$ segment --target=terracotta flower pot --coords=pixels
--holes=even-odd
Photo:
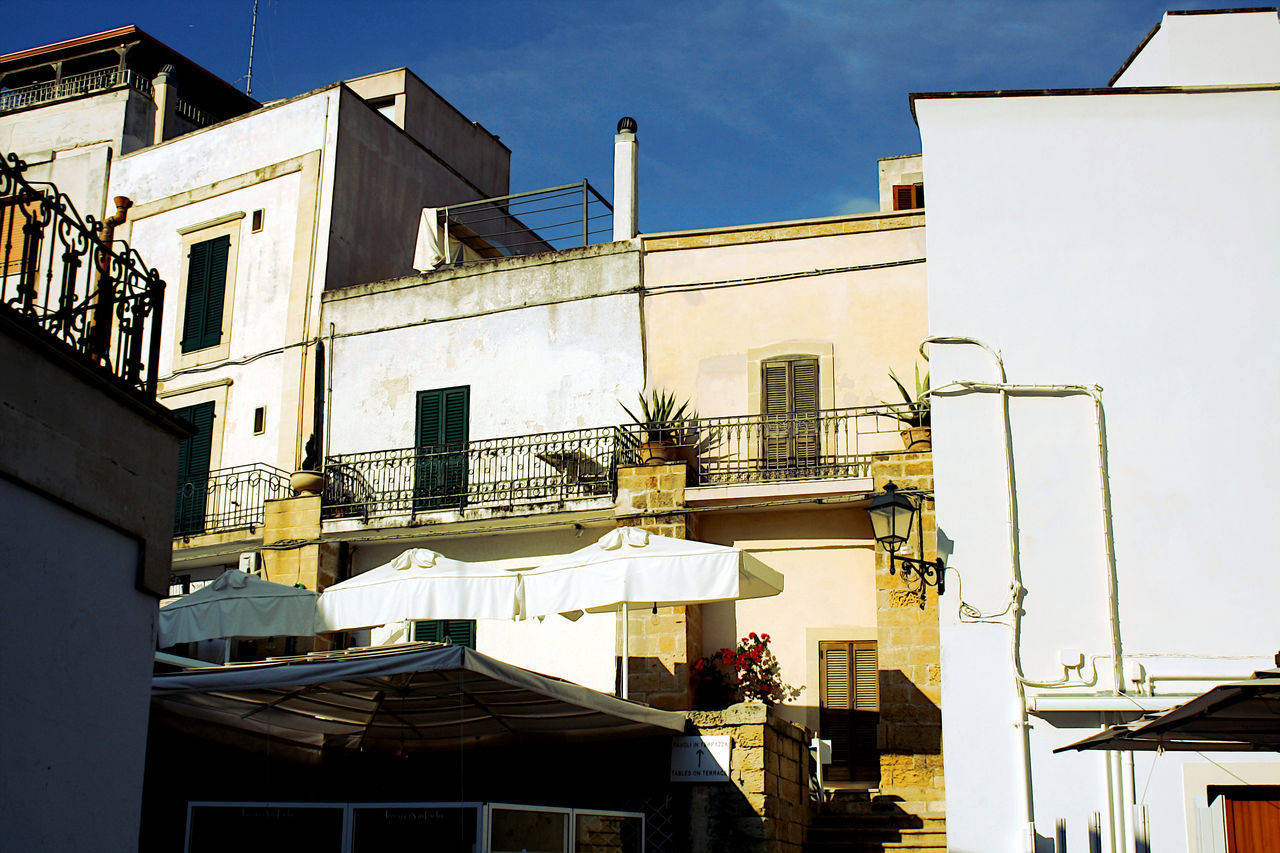
[[[656,440],[646,440],[640,444],[640,456],[642,464],[649,465],[660,465],[675,460],[677,448],[669,442]]]
[[[931,449],[931,427],[908,427],[900,432],[906,450],[919,452]]]

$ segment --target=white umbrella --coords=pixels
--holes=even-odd
[[[269,582],[237,570],[229,570],[205,587],[162,606],[159,611],[158,628],[158,646],[164,648],[180,643],[237,637],[312,636],[324,627],[317,618],[316,592]]]
[[[412,620],[449,619],[514,619],[518,617],[520,604],[520,581],[518,575],[494,566],[453,560],[428,549],[410,549],[390,562],[327,588],[319,598],[319,610],[330,631],[352,630]]]
[[[617,528],[583,549],[548,560],[532,571],[523,572],[525,615],[530,617],[559,613],[620,611],[622,620],[622,686],[626,697],[629,647],[626,615],[629,604],[667,606],[766,597],[781,593],[784,582],[782,575],[739,548],[660,536],[635,527]]]

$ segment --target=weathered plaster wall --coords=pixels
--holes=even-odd
[[[637,296],[625,291],[638,283],[638,253],[610,245],[554,255],[476,265],[427,277],[346,289],[325,295],[324,328],[334,323],[338,336],[331,356],[334,388],[331,400],[330,454],[412,447],[417,393],[421,390],[469,384],[472,440],[616,424],[625,418],[616,400],[630,398],[644,384]]]
[[[646,238],[645,283],[650,290],[645,302],[650,387],[666,387],[692,399],[700,414],[712,417],[760,412],[758,349],[831,354],[825,368],[819,364],[823,408],[878,404],[898,396],[887,374],[890,369],[909,377],[919,357],[915,347],[925,333],[925,267],[922,263],[813,276],[804,273],[815,270],[922,260],[925,256],[923,217],[879,217],[761,227],[759,237],[730,233]],[[664,291],[667,286],[718,282],[777,275],[779,280],[736,286]]]
[[[343,86],[338,99],[339,115],[333,203],[333,228],[328,238],[328,265],[324,280],[327,289],[411,274],[413,255],[422,209],[484,197],[489,194],[464,180],[361,100],[355,93]],[[447,152],[435,152],[447,160]]]

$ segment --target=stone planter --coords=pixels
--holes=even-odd
[[[323,493],[326,483],[326,476],[322,471],[306,470],[299,470],[292,473],[290,477],[290,486],[297,495],[311,495]]]

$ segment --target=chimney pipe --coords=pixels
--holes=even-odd
[[[638,232],[637,193],[637,140],[636,136],[637,124],[634,118],[624,117],[618,121],[614,150],[613,239],[617,241],[634,239]]]

